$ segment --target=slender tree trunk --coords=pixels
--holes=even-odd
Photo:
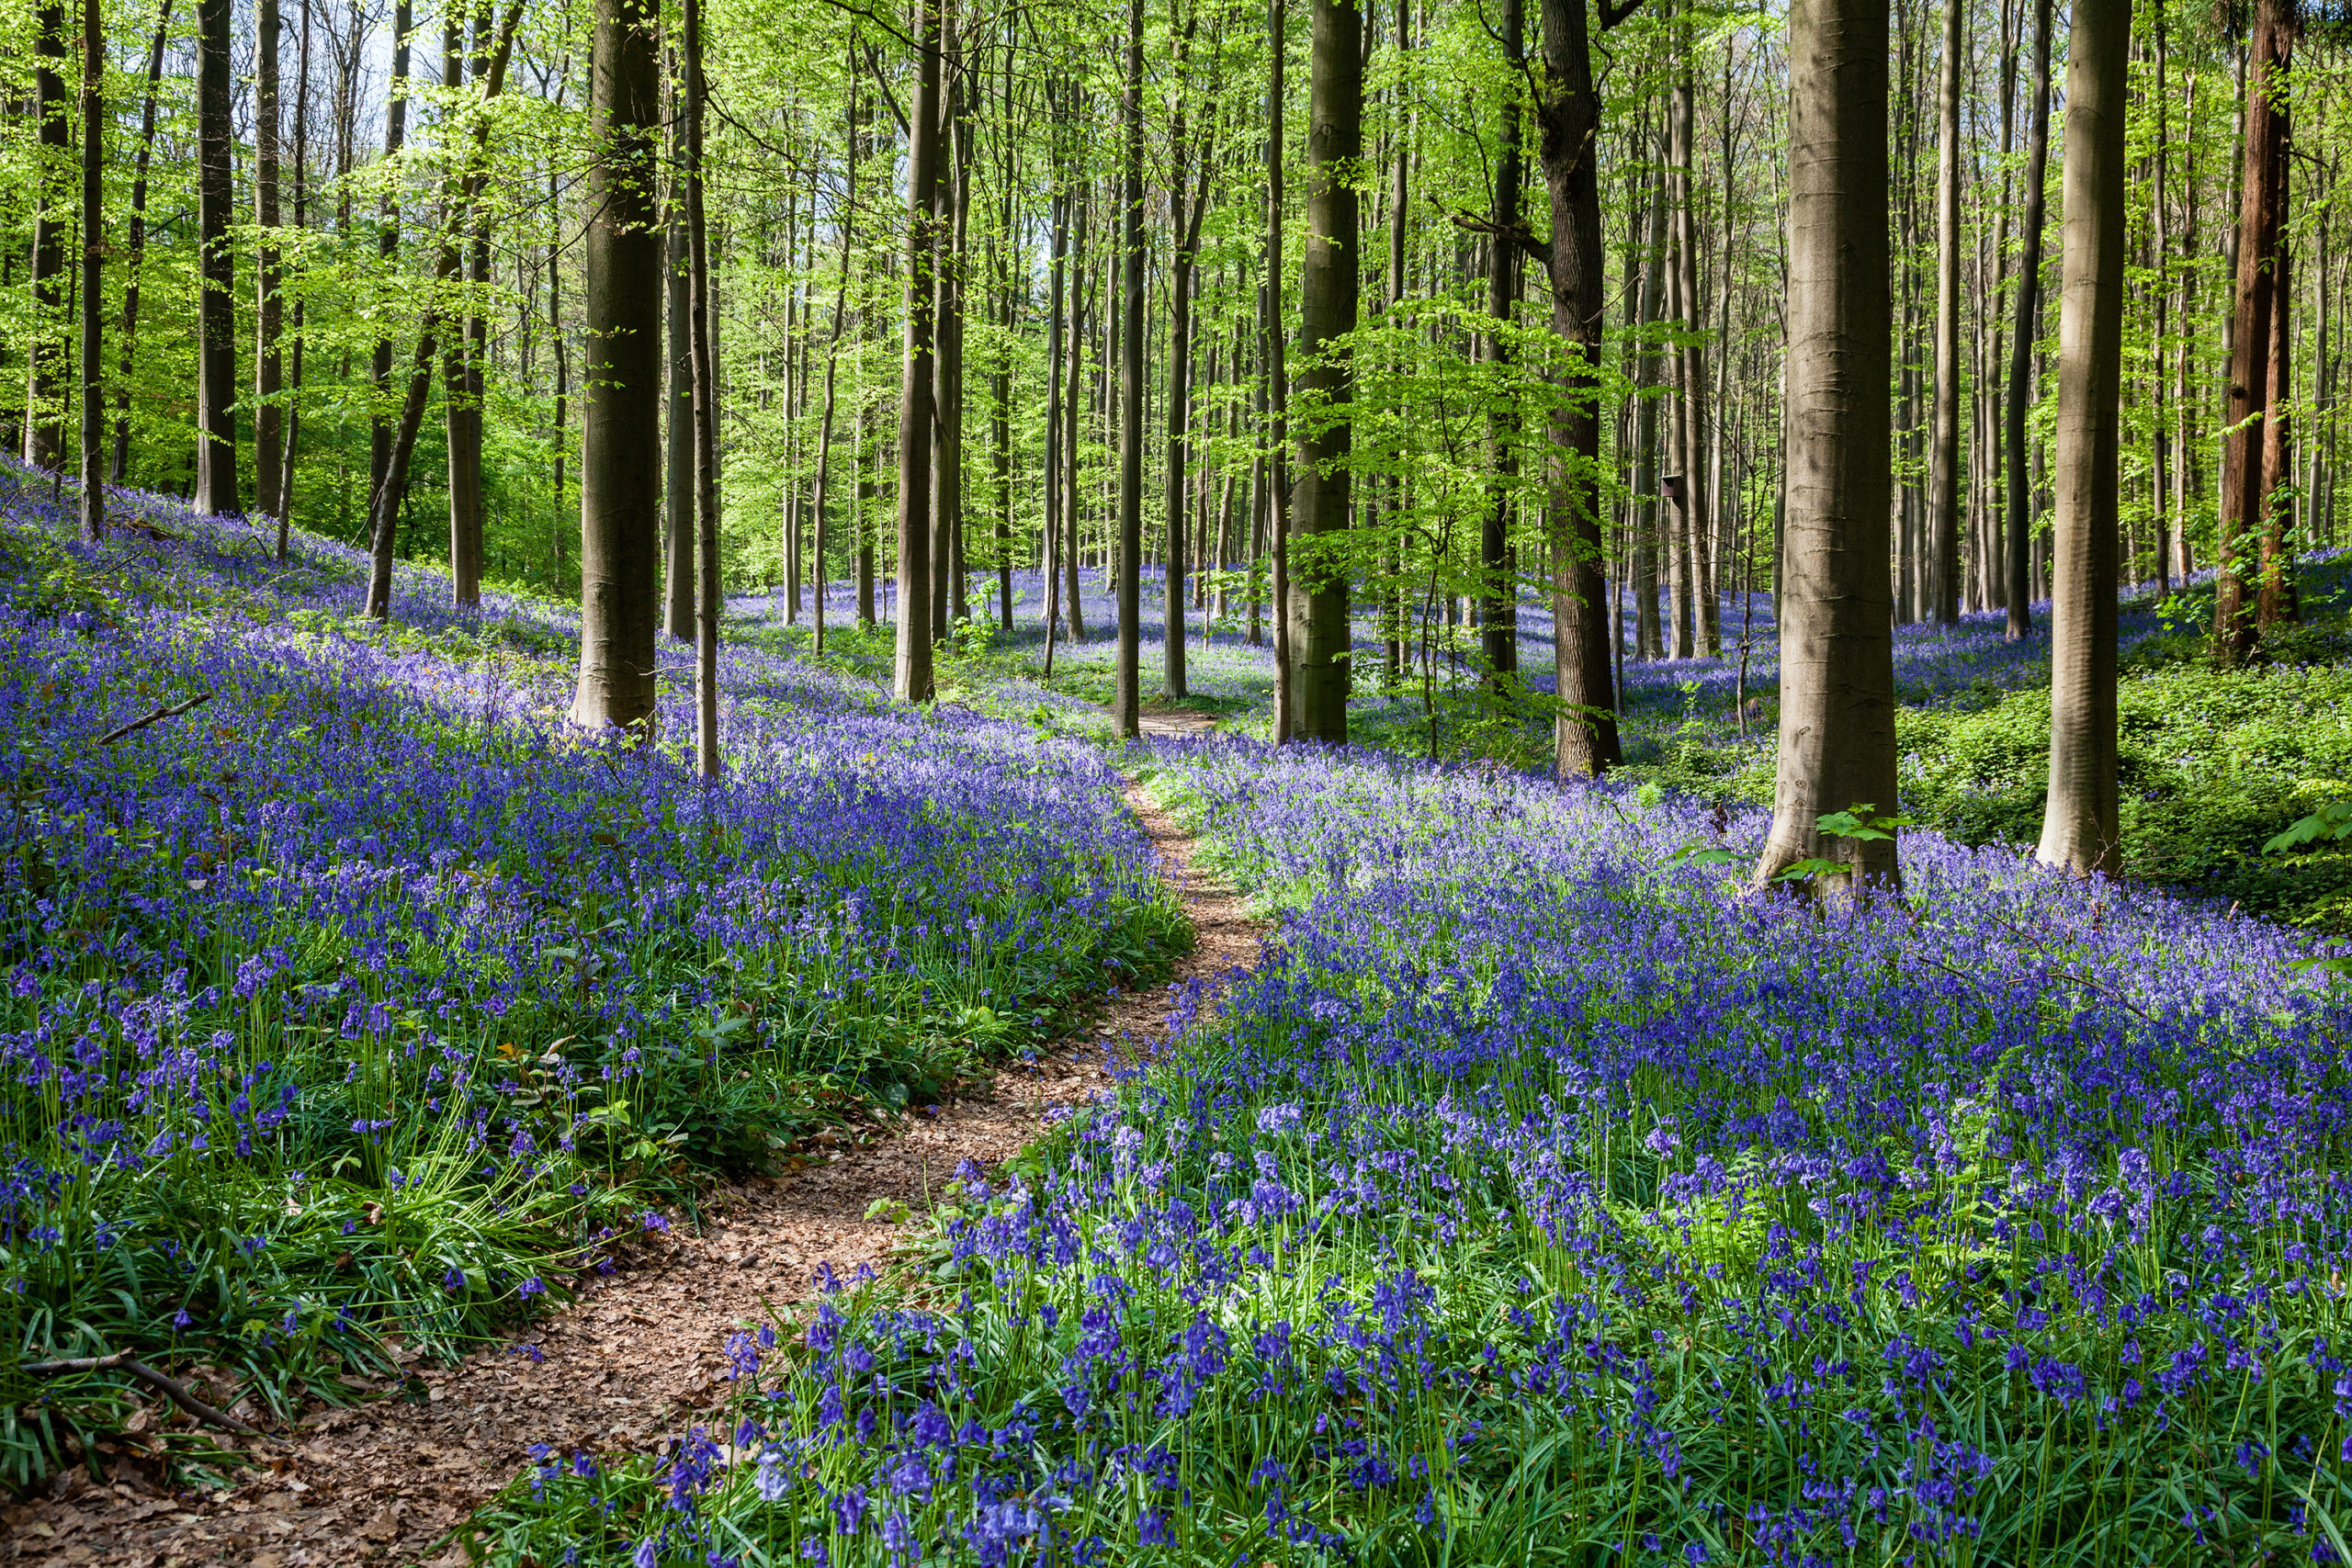
[[[129,412],[146,232],[145,218],[151,163],[156,130],[159,95],[173,0],[161,0],[155,30],[150,49],[139,145],[135,159],[126,250],[126,267],[119,367],[121,378],[117,394],[110,479],[117,485],[127,483],[130,439]]]
[[[588,170],[585,344],[582,480],[582,656],[572,721],[589,729],[649,724],[655,708],[660,475],[643,452],[662,397],[661,335],[662,243],[654,175],[661,105],[654,0],[596,0],[594,19],[590,127],[595,153]]]
[[[1081,185],[1073,195],[1077,204],[1076,234],[1071,255],[1071,321],[1068,344],[1067,387],[1063,403],[1064,496],[1062,505],[1062,558],[1069,631],[1073,641],[1082,641],[1086,636],[1080,592],[1080,509],[1081,480],[1079,444],[1083,403],[1083,366],[1087,329],[1083,296],[1087,285],[1086,242],[1091,209],[1088,190]]]
[[[235,513],[240,508],[234,406],[238,399],[234,307],[234,253],[230,233],[233,215],[231,52],[231,0],[199,0],[198,52],[199,288],[198,334],[198,457],[195,508],[208,513]]]
[[[663,633],[670,639],[684,643],[695,640],[695,450],[693,355],[695,309],[684,182],[674,171],[668,183],[665,225],[666,404],[664,424],[664,552]],[[672,126],[673,170],[683,164],[684,116]]]
[[[371,521],[375,497],[385,486],[391,448],[392,426],[386,417],[390,400],[394,343],[389,335],[379,335],[374,344],[371,361],[370,475]],[[413,20],[412,0],[395,0],[392,52],[387,96],[384,156],[388,165],[397,158],[404,143]],[[379,199],[378,229],[379,286],[392,276],[399,246],[401,217],[397,180],[387,180]]]
[[[2126,219],[2125,151],[2131,0],[2073,0],[2066,88],[2066,118],[2061,197],[2064,215],[2059,379],[2055,462],[2056,505],[2052,615],[2052,739],[2048,795],[2037,858],[2084,874],[2120,869],[2117,707],[2119,463]]]
[[[822,655],[826,637],[827,585],[826,564],[828,495],[836,408],[838,364],[843,333],[856,203],[856,167],[859,146],[857,110],[854,96],[848,116],[843,196],[835,218],[840,243],[836,295],[825,360],[825,384],[817,461],[811,499],[813,593],[813,652]]]
[[[2179,317],[2183,324],[2175,355],[2175,412],[2177,427],[2174,451],[2175,567],[2184,581],[2193,573],[2193,555],[2190,534],[2193,506],[2202,499],[2198,457],[2200,444],[2197,416],[2202,401],[2201,389],[2196,386],[2195,338],[2186,324],[2195,319],[2198,276],[2198,183],[2193,137],[2183,144],[2183,186]],[[2184,93],[2184,124],[2195,124],[2197,73],[2189,71]]]
[[[1517,497],[1516,419],[1499,409],[1489,423],[1488,440],[1492,481],[1479,524],[1480,650],[1487,680],[1498,689],[1517,671],[1514,606],[1518,589],[1511,577],[1509,520]],[[1496,158],[1490,212],[1492,237],[1487,247],[1487,310],[1499,323],[1509,323],[1520,286],[1522,170],[1519,84],[1527,78],[1522,0],[1500,0],[1498,36],[1510,88],[1506,97]],[[1509,363],[1509,343],[1501,324],[1487,337],[1487,358],[1498,367]]]
[[[2243,662],[2256,645],[2265,604],[2267,545],[2276,497],[2274,424],[2284,422],[2285,408],[2270,401],[2272,391],[2287,387],[2283,363],[2274,378],[2272,354],[2286,347],[2285,321],[2272,322],[2290,310],[2285,236],[2291,138],[2288,98],[2294,22],[2288,0],[2256,0],[2247,68],[2241,204],[2237,232],[2236,294],[2233,326],[2219,525],[2214,642],[2225,662]]]
[[[1962,499],[1960,460],[1961,344],[1960,253],[1962,241],[1960,209],[1962,0],[1945,0],[1939,116],[1937,293],[1934,427],[1928,505],[1933,616],[1939,624],[1956,624],[1960,614]]]
[[[288,400],[283,422],[283,437],[278,467],[277,559],[288,559],[300,419],[300,394],[304,378],[304,347],[305,301],[298,296],[291,313],[292,349],[286,387]],[[307,230],[310,80],[311,69],[311,0],[300,0],[300,20],[293,139],[293,225],[298,234]]]
[[[1555,727],[1554,759],[1557,777],[1596,776],[1622,761],[1613,691],[1600,515],[1600,383],[1606,255],[1601,226],[1597,164],[1600,107],[1591,72],[1587,14],[1583,0],[1543,0],[1545,63],[1541,152],[1553,209],[1548,259],[1554,305],[1552,325],[1566,349],[1562,400],[1552,414],[1546,502],[1554,619],[1555,682],[1561,706]]]
[[[1166,562],[1163,673],[1166,694],[1174,699],[1187,694],[1185,594],[1188,562],[1183,518],[1187,469],[1194,331],[1193,300],[1197,247],[1209,196],[1213,160],[1205,124],[1199,159],[1199,186],[1188,196],[1188,125],[1182,98],[1171,125],[1171,247],[1165,506],[1168,525]]]
[[[278,0],[256,0],[254,124],[254,218],[260,239],[256,259],[256,321],[254,439],[255,511],[276,520],[286,510],[279,487],[283,413],[277,402],[283,370],[279,344],[283,322],[280,289],[280,255],[275,234],[279,221],[280,130],[279,55],[282,26]]]
[[[1659,384],[1658,352],[1645,340],[1636,351],[1634,503],[1636,510],[1632,586],[1636,599],[1635,657],[1653,660],[1664,658],[1666,650],[1659,610],[1659,410],[1657,398],[1648,392]],[[1666,249],[1665,185],[1661,174],[1651,180],[1643,280],[1640,288],[1639,321],[1645,333],[1653,330],[1663,318]]]
[[[28,385],[23,448],[25,461],[40,469],[57,469],[63,462],[64,290],[67,276],[64,236],[69,218],[63,196],[66,169],[72,157],[73,120],[64,77],[66,11],[62,0],[46,0],[35,13],[33,115],[37,116],[31,287],[36,320],[28,350]],[[220,111],[225,133],[225,97]]]
[[[1285,461],[1288,444],[1288,388],[1284,365],[1286,335],[1283,324],[1284,74],[1287,54],[1286,0],[1269,0],[1270,68],[1267,105],[1267,215],[1263,323],[1263,358],[1268,421],[1265,483],[1262,487],[1271,566],[1272,616],[1272,653],[1275,676],[1273,735],[1277,744],[1289,741],[1300,727],[1294,662],[1288,541],[1294,496]]]
[[[1889,812],[1896,807],[1896,757],[1891,634],[1888,254],[1887,10],[1882,0],[1795,0],[1789,16],[1788,430],[1785,583],[1781,627],[1781,695],[1773,826],[1755,876],[1764,886],[1802,860],[1822,856],[1847,863],[1846,883],[1898,883],[1894,839],[1839,837],[1826,845],[1818,825],[1823,815],[1867,806]]]
[[[80,463],[79,534],[84,542],[96,543],[106,531],[102,449],[104,443],[102,312],[105,236],[103,195],[104,42],[100,0],[83,0],[80,102],[82,127],[80,220],[82,242],[80,293]]]
[[[2030,567],[2032,513],[2026,441],[2026,425],[2040,309],[2041,270],[2049,132],[2052,0],[2034,0],[2032,91],[2018,286],[2004,413],[2007,469],[2004,538],[2007,587],[2006,637],[2014,642],[2031,632],[2032,584]]]
[[[932,429],[933,419],[938,186],[940,183],[941,31],[940,0],[919,0],[918,75],[910,112],[906,318],[902,383],[898,431],[897,539],[899,584],[894,664],[894,694],[901,702],[926,703],[933,696],[930,525],[932,506]]]
[[[685,155],[684,167],[692,294],[692,355],[696,581],[696,750],[698,776],[708,782],[719,778],[722,769],[718,722],[718,649],[721,609],[718,525],[718,494],[714,350],[703,169],[706,82],[704,77],[701,0],[682,0]]]
[[[932,571],[932,627],[935,642],[946,642],[956,621],[968,619],[968,586],[964,558],[963,436],[965,406],[964,366],[971,122],[964,90],[961,55],[953,24],[945,27],[945,77],[943,139],[949,167],[943,173],[941,256],[936,280],[936,297],[931,525]]]
[[[1121,235],[1123,301],[1121,308],[1119,484],[1117,504],[1116,596],[1117,618],[1113,718],[1118,734],[1131,739],[1140,734],[1139,615],[1142,487],[1145,265],[1143,226],[1143,62],[1144,0],[1129,0],[1122,118],[1124,143],[1121,181]]]
[[[1048,284],[1049,303],[1046,352],[1044,366],[1047,400],[1043,493],[1044,534],[1041,545],[1043,580],[1043,615],[1049,648],[1060,615],[1060,565],[1063,532],[1063,466],[1073,459],[1065,443],[1063,426],[1068,404],[1064,397],[1063,345],[1072,335],[1068,318],[1074,289],[1069,288],[1069,252],[1070,209],[1075,195],[1068,186],[1065,162],[1057,146],[1053,164],[1056,187],[1052,204],[1052,233]]]
[[[1351,427],[1345,419],[1352,376],[1349,355],[1341,341],[1357,324],[1360,279],[1358,196],[1352,182],[1362,156],[1362,14],[1352,0],[1312,0],[1306,239],[1301,271],[1300,339],[1308,359],[1299,377],[1300,387],[1319,403],[1317,422],[1297,437],[1292,502],[1295,526],[1306,558],[1291,563],[1291,615],[1298,630],[1295,677],[1297,731],[1308,738],[1338,744],[1347,741],[1351,643],[1346,535],[1351,520]]]

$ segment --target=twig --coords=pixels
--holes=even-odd
[[[283,1441],[217,1408],[192,1393],[184,1384],[136,1359],[130,1351],[119,1351],[103,1356],[53,1359],[22,1364],[21,1371],[28,1374],[45,1376],[119,1369],[165,1395],[199,1421],[238,1434]]]
[[[206,691],[177,705],[160,708],[141,717],[119,726],[100,737],[96,744],[104,746],[158,721],[185,713],[210,700],[214,694],[210,691]]]

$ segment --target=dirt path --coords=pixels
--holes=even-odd
[[[796,1175],[723,1187],[711,1195],[704,1235],[658,1236],[612,1279],[511,1343],[481,1351],[458,1366],[414,1365],[425,1396],[311,1412],[298,1422],[292,1444],[254,1448],[266,1466],[223,1492],[162,1496],[126,1483],[96,1487],[76,1468],[56,1497],[0,1510],[0,1562],[148,1566],[226,1561],[258,1568],[414,1562],[516,1473],[534,1442],[606,1452],[646,1448],[724,1400],[723,1346],[729,1333],[810,1293],[820,1260],[843,1274],[885,1258],[898,1226],[865,1216],[877,1198],[920,1207],[968,1158],[986,1164],[1008,1156],[1038,1134],[1047,1107],[1084,1100],[1105,1083],[1102,1046],[1129,1036],[1141,1043],[1165,1032],[1167,993],[1157,990],[1106,998],[1089,1032],[1060,1043],[1031,1067],[1009,1067],[933,1113]],[[1132,786],[1125,796],[1161,853],[1164,877],[1181,897],[1196,932],[1196,948],[1176,966],[1175,984],[1253,964],[1262,931],[1234,895],[1193,863],[1193,843]],[[436,1562],[462,1563],[463,1553],[447,1547]]]

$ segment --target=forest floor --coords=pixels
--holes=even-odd
[[[862,1266],[886,1269],[910,1212],[920,1215],[967,1159],[987,1168],[1013,1155],[1040,1133],[1052,1108],[1082,1102],[1108,1083],[1107,1055],[1148,1048],[1168,1032],[1167,991],[1110,992],[1089,1025],[1029,1064],[1010,1064],[947,1100],[801,1173],[725,1184],[708,1193],[698,1229],[650,1234],[616,1273],[527,1330],[450,1366],[414,1357],[405,1392],[379,1384],[383,1398],[305,1411],[286,1442],[230,1439],[255,1461],[224,1489],[169,1495],[130,1479],[97,1487],[80,1466],[61,1471],[51,1496],[0,1509],[0,1561],[130,1567],[219,1562],[273,1568],[348,1563],[466,1562],[449,1533],[512,1479],[536,1443],[605,1455],[646,1451],[726,1400],[729,1334],[772,1321],[811,1295],[820,1262],[845,1277]],[[1170,989],[1252,965],[1265,930],[1233,892],[1195,864],[1193,840],[1133,785],[1125,797],[1161,855],[1161,875],[1180,898],[1195,939],[1170,973]],[[1197,733],[1214,722],[1183,713],[1146,716],[1148,733]]]

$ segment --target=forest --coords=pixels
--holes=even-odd
[[[2280,0],[1135,0],[1097,10],[1056,0],[24,0],[0,23],[0,1557],[64,1564],[777,1565],[2188,1564],[2352,1562],[2352,669],[2338,158],[2352,143],[2352,32],[2333,10]]]

